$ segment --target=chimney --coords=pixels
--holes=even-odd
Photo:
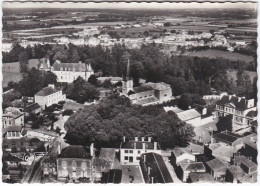
[[[134,149],[136,149],[136,143],[134,143]]]
[[[151,142],[152,137],[148,137],[148,142]]]
[[[154,150],[157,150],[157,142],[154,142]]]
[[[50,68],[50,61],[48,57],[47,62],[47,68]]]
[[[143,142],[144,140],[145,142],[144,137],[141,138]]]
[[[142,143],[142,149],[145,150],[145,143]]]
[[[61,63],[60,60],[56,60],[56,63],[59,64]]]
[[[90,156],[92,157],[94,154],[94,143],[91,143],[90,148]]]
[[[241,97],[238,97],[238,102],[242,101],[241,100]]]
[[[154,177],[151,177],[152,183],[152,185],[154,181]]]
[[[138,141],[138,137],[135,137],[135,141]]]
[[[230,96],[229,94],[229,100],[232,98],[231,94]]]
[[[148,175],[150,175],[150,172],[151,168],[149,166],[148,168]]]
[[[77,62],[80,64],[82,64],[82,61]]]
[[[143,161],[146,162],[146,155],[143,156]]]
[[[61,154],[61,144],[62,143],[58,142],[58,154]]]
[[[126,140],[125,136],[123,136],[123,142],[127,141]]]

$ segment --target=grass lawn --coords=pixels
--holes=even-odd
[[[7,87],[8,83],[11,81],[15,82],[19,82],[22,78],[22,74],[18,72],[7,72],[3,71],[3,78],[2,85],[3,87]]]
[[[206,50],[204,51],[190,52],[186,52],[183,54],[181,55],[187,56],[191,56],[196,57],[194,56],[201,57],[205,57],[213,59],[219,58],[223,58],[228,59],[232,61],[238,61],[247,62],[247,63],[252,61],[255,59],[251,56],[249,56],[238,53],[231,52],[227,51],[215,50]]]
[[[71,109],[75,111],[76,111],[81,108],[84,108],[84,104],[77,103],[71,102],[66,102],[63,107],[63,109]]]

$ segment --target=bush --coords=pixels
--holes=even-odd
[[[64,116],[69,116],[73,114],[74,113],[72,109],[67,109],[61,114]]]
[[[65,103],[65,101],[59,101],[58,104],[60,105],[64,105]]]

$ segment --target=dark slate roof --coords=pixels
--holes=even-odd
[[[61,63],[56,61],[53,65],[53,70],[57,71],[74,71],[72,70],[80,72],[92,71],[92,67],[88,64],[82,63]],[[61,69],[62,67],[62,70]]]
[[[62,90],[50,87],[46,87],[44,88],[35,94],[35,95],[40,96],[47,96],[55,93],[60,91]]]
[[[244,159],[240,162],[243,164],[247,167],[249,168],[256,167],[257,167],[257,164],[256,164],[252,161],[246,158],[247,159]]]
[[[172,178],[169,172],[161,155],[154,153],[146,153],[146,154],[142,154],[142,160],[144,159],[144,155],[146,156],[146,161],[144,162],[143,160],[143,162],[147,169],[149,166],[151,169],[150,173],[150,177],[154,177],[154,183],[169,183],[173,182]]]
[[[214,182],[214,177],[208,173],[193,172],[189,174],[189,177],[192,183],[201,182],[210,182],[210,183]]]
[[[232,143],[237,140],[237,139],[243,137],[237,134],[234,134],[234,133],[227,131],[223,131],[225,132],[218,133],[214,135],[213,134],[213,138],[214,138],[221,141],[228,143]]]
[[[186,166],[185,171],[189,171],[192,172],[202,170],[202,171],[205,170],[205,167],[202,162],[193,162],[195,163],[190,163]]]
[[[81,158],[85,159],[90,157],[90,154],[86,152],[86,151],[83,146],[73,145],[71,145],[62,150],[61,154],[58,155],[59,158]]]
[[[217,158],[214,159],[207,162],[206,163],[211,169],[215,171],[223,169],[226,169],[226,165],[220,160]]]
[[[105,183],[116,183],[114,184],[119,183],[117,184],[121,183],[122,175],[122,171],[123,170],[113,169],[111,170],[107,173],[105,173],[101,180],[103,180],[100,182]]]
[[[39,104],[38,103],[34,103],[32,104],[31,104],[27,106],[24,108],[24,112],[28,112],[29,113],[37,109],[41,108]]]
[[[241,168],[241,167],[233,165],[232,166],[228,168],[229,172],[232,174],[233,174],[234,177],[238,179],[243,177],[245,174],[245,173]]]
[[[134,149],[134,143],[136,143],[136,149],[142,149],[143,147],[142,143],[143,144],[144,143],[145,144],[145,148],[148,149],[154,149],[154,144],[153,142],[141,141],[125,141],[127,142],[122,142],[121,148],[124,149]],[[160,147],[158,143],[157,144],[157,150],[160,150]]]
[[[145,85],[143,85],[136,87],[133,88],[134,92],[137,93],[148,91],[155,89],[149,85],[143,84]]]
[[[17,126],[13,125],[15,126],[8,126],[6,129],[7,132],[21,132],[22,126]]]
[[[235,104],[233,105],[237,108],[235,109],[243,110],[247,109],[247,100],[245,98],[241,98],[240,102],[239,99],[239,97],[233,96],[232,96],[230,100],[229,97],[229,96],[224,96],[220,99],[222,100],[217,101],[217,103],[215,104],[219,105],[223,105],[221,106],[228,104]]]
[[[257,117],[257,111],[249,111],[246,115],[246,117],[253,117],[251,118],[256,117]]]

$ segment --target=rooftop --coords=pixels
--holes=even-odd
[[[161,155],[154,153],[145,153],[147,154],[142,154],[142,155],[141,159],[143,160],[142,162],[144,166],[145,166],[147,170],[149,166],[150,168],[150,177],[154,177],[154,183],[169,183],[173,182],[172,178],[167,168]],[[144,161],[144,156],[146,156],[146,161]]]
[[[3,117],[8,117],[17,118],[23,115],[23,113],[17,108],[13,107],[10,107],[6,108],[3,114]]]
[[[226,163],[224,163],[220,160],[217,158],[214,159],[207,162],[206,163],[211,169],[215,171],[223,169],[226,169],[227,168],[225,164]]]
[[[240,98],[236,96],[224,96],[220,99],[222,100],[217,101],[217,104],[220,105],[233,104],[236,109],[243,110],[247,109],[247,100],[244,98]]]
[[[61,90],[54,88],[50,87],[46,87],[44,88],[35,94],[37,96],[47,96],[55,93],[61,91]]]
[[[102,81],[108,80],[113,81],[121,81],[124,79],[121,77],[114,77],[111,76],[107,77],[98,77],[97,80]]]
[[[29,105],[24,108],[24,112],[28,112],[29,113],[37,109],[41,108],[39,104],[37,103],[33,103]]]
[[[90,64],[80,63],[82,62],[76,63],[62,63],[58,61],[56,61],[53,65],[53,67],[52,65],[54,71],[75,71],[80,72],[93,71],[93,70]]]
[[[165,112],[172,111],[175,113],[183,112],[184,111],[176,106],[175,107],[171,106],[165,106],[167,107],[163,107],[165,111]]]
[[[134,144],[136,144],[136,149],[141,149],[143,148],[143,144],[145,145],[145,149],[154,149],[154,144],[153,142],[143,141],[125,141],[127,142],[122,142],[121,148],[124,149],[134,149]],[[161,150],[159,145],[157,142],[157,150]]]
[[[201,114],[195,109],[189,109],[191,110],[187,110],[182,112],[176,113],[178,115],[179,119],[183,121],[187,121],[198,117],[201,117]]]
[[[192,172],[194,173],[190,173],[189,176],[190,179],[192,183],[201,182],[210,182],[210,183],[214,182],[214,177],[208,173]]]
[[[202,162],[192,162],[190,163],[184,164],[180,164],[182,169],[186,171],[195,172],[200,171],[204,171],[205,169],[205,167]]]
[[[235,178],[239,179],[243,177],[244,175],[245,177],[245,173],[241,168],[241,167],[233,165],[232,166],[228,168],[229,172],[234,175]]]
[[[89,158],[89,153],[87,153],[83,146],[73,145],[71,145],[62,150],[61,154],[58,155],[58,158],[82,158],[84,159]]]
[[[99,156],[100,159],[104,159],[109,161],[113,161],[115,157],[115,148],[101,148]]]
[[[102,183],[121,183],[122,175],[122,170],[116,169],[112,169],[110,170],[109,171],[109,172],[104,174],[104,176],[102,178]]]
[[[8,126],[6,129],[7,132],[21,132],[22,128],[22,126],[18,126],[14,125],[15,126]]]
[[[257,117],[257,111],[249,111],[246,115],[246,117],[252,117],[250,118]]]
[[[144,105],[151,103],[155,103],[159,101],[157,98],[153,97],[149,97],[147,98],[146,98],[138,100],[135,101],[135,104]]]
[[[243,136],[241,136],[237,134],[235,134],[231,132],[227,131],[223,131],[223,132],[218,133],[214,135],[213,134],[213,138],[217,139],[218,140],[222,141],[226,143],[232,143],[236,141],[238,139],[242,137]]]

